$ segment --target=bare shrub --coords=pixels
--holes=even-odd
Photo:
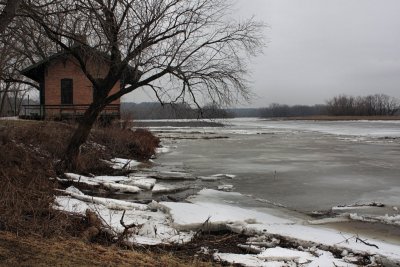
[[[105,174],[111,174],[113,170],[105,163],[101,159],[109,160],[113,157],[121,157],[132,158],[142,160],[147,160],[155,153],[155,149],[159,144],[160,140],[147,130],[139,130],[133,131],[129,129],[122,129],[116,125],[112,125],[108,127],[96,127],[92,132],[89,139],[82,148],[75,171],[82,173]],[[12,139],[17,143],[26,144],[27,148],[30,149],[39,156],[46,158],[53,163],[57,163],[63,158],[66,146],[70,138],[75,127],[74,125],[50,121],[46,122],[21,123],[12,125],[7,125],[7,134],[0,135],[0,141],[5,138]]]
[[[155,153],[155,149],[159,146],[160,140],[147,130],[143,129],[138,129],[135,131],[121,129],[113,127],[108,128],[96,129],[92,134],[90,140],[96,143],[104,145],[112,156],[125,157],[129,158],[133,158],[141,160],[149,159]]]
[[[67,216],[57,212],[52,209],[54,190],[56,184],[49,179],[54,173],[51,163],[46,159],[34,154],[28,149],[22,145],[9,141],[0,145],[2,153],[0,155],[0,180],[2,185],[0,188],[0,229],[16,232],[20,234],[30,234],[34,233],[43,236],[50,236],[56,234],[62,234],[69,223]]]
[[[73,125],[50,122],[20,122],[0,125],[0,181],[0,230],[5,230],[23,234],[37,234],[43,236],[70,234],[80,237],[80,232],[85,231],[85,218],[69,216],[53,209],[54,196],[58,183],[49,179],[56,176],[55,167],[61,158],[66,144],[73,130]],[[159,143],[158,138],[154,137],[149,131],[143,130],[132,131],[115,128],[100,128],[92,132],[91,139],[85,145],[81,154],[78,172],[85,173],[105,174],[113,170],[101,160],[113,157],[124,157],[142,159],[148,159],[154,152]]]

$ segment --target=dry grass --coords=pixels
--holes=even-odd
[[[132,131],[128,129],[123,129],[112,127],[110,128],[98,128],[94,130],[91,136],[90,140],[98,144],[104,145],[112,156],[115,156],[133,158],[143,160],[149,159],[154,153],[160,142],[160,140],[154,136],[148,131],[144,129],[137,129],[136,131]]]
[[[79,230],[81,222],[77,218],[72,218],[55,211],[51,208],[54,192],[58,185],[49,179],[56,177],[55,167],[62,157],[67,143],[74,129],[73,125],[51,122],[0,122],[0,177],[0,230],[6,230],[21,234],[27,234],[34,233],[41,236],[47,236],[62,235],[67,233],[75,235]],[[145,159],[152,155],[159,142],[157,138],[147,131],[133,131],[113,128],[98,128],[93,131],[89,142],[85,145],[80,158],[80,168],[78,172],[83,173],[106,174],[115,171],[100,160],[114,157],[123,157]]]
[[[0,192],[0,229],[11,231],[21,234],[27,234],[34,233],[41,236],[47,236],[63,234],[68,226],[71,222],[65,215],[55,211],[51,208],[55,186],[54,182],[50,181],[48,177],[55,177],[51,162],[48,158],[33,153],[33,149],[22,144],[17,143],[11,139],[3,133],[0,133],[0,148],[2,152],[0,155],[0,179],[1,183]]]
[[[148,267],[159,266],[169,266],[184,267],[188,266],[201,267],[214,266],[216,264],[200,262],[193,257],[186,260],[179,259],[168,253],[160,254],[154,254],[150,252],[138,252],[129,250],[125,250],[115,247],[106,247],[94,244],[89,244],[77,239],[69,238],[56,238],[46,239],[34,237],[19,237],[14,234],[5,232],[0,232],[0,266],[144,266]]]
[[[111,174],[112,170],[103,162],[98,159],[110,159],[113,157],[123,157],[144,160],[149,159],[154,153],[160,141],[148,131],[143,129],[139,129],[134,132],[129,129],[122,129],[119,124],[109,127],[95,127],[92,131],[88,141],[82,148],[82,152],[79,158],[78,169],[74,171],[84,174],[90,173],[95,174]],[[56,122],[0,121],[0,135],[14,141],[19,144],[23,144],[42,157],[47,158],[54,163],[63,158],[66,147],[72,134],[75,129],[74,125]]]

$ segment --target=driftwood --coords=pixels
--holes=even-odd
[[[376,245],[371,243],[369,243],[361,239],[357,236],[356,238],[356,242],[359,241],[364,244],[368,246],[374,247],[378,249],[380,248]]]
[[[122,216],[120,220],[120,224],[124,227],[124,231],[118,236],[117,243],[122,243],[123,240],[124,242],[125,237],[130,233],[132,228],[138,227],[138,225],[134,223],[127,225],[125,224],[124,219],[124,217],[126,212],[124,209]]]

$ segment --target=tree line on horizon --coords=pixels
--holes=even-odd
[[[353,96],[342,95],[336,96],[326,102],[326,108],[329,115],[340,116],[393,116],[399,113],[400,107],[400,103],[399,99],[383,94],[374,94],[376,95],[360,96],[355,97]]]
[[[138,104],[134,103],[121,103],[121,110],[124,115],[134,119],[192,119],[203,118],[207,119],[224,118],[254,117],[271,118],[297,117],[318,116],[390,116],[399,115],[400,109],[400,103],[399,99],[383,94],[374,94],[376,95],[361,96],[353,97],[355,96],[340,95],[330,98],[325,104],[307,105],[290,105],[275,103],[270,104],[268,107],[260,108],[222,108],[215,104],[208,104],[200,108],[193,108],[189,105],[185,103],[178,103],[165,105],[155,102],[147,102]]]

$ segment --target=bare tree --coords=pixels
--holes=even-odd
[[[328,112],[332,115],[343,116],[350,116],[354,115],[365,116],[392,116],[396,114],[399,110],[400,106],[399,100],[393,97],[383,94],[376,94],[372,95],[355,97],[342,95],[334,97],[327,102],[327,108]]]
[[[0,115],[8,115],[12,114],[15,116],[19,115],[21,110],[21,106],[25,97],[32,88],[38,88],[37,84],[28,80],[20,74],[20,71],[26,63],[32,64],[41,59],[42,57],[39,52],[33,52],[38,50],[36,49],[27,49],[27,45],[38,47],[40,46],[41,51],[45,50],[45,45],[39,40],[40,36],[32,33],[34,29],[26,24],[21,27],[13,22],[14,25],[10,26],[11,34],[1,36],[0,43]],[[36,38],[27,39],[26,36],[30,34]],[[37,46],[34,45],[36,42]]]
[[[122,96],[139,88],[146,88],[154,93],[162,103],[166,99],[171,102],[189,99],[198,105],[201,98],[211,98],[213,102],[229,103],[241,96],[246,97],[249,92],[245,78],[247,58],[260,52],[263,45],[261,33],[263,25],[251,19],[243,21],[236,21],[228,16],[231,4],[225,0],[89,0],[69,0],[39,6],[23,6],[24,16],[30,18],[47,37],[52,42],[69,53],[77,62],[97,93],[92,103],[85,113],[69,143],[64,161],[67,168],[74,168],[79,154],[80,147],[86,140],[95,121],[102,110],[109,104]],[[90,67],[100,54],[105,56],[100,60],[110,66],[104,75],[95,75]],[[112,88],[120,79],[124,82],[120,91],[110,94]]]
[[[2,34],[15,17],[17,15],[17,11],[22,1],[23,0],[9,0],[5,1],[0,1],[0,6],[2,6],[2,9],[0,15],[0,34]]]

